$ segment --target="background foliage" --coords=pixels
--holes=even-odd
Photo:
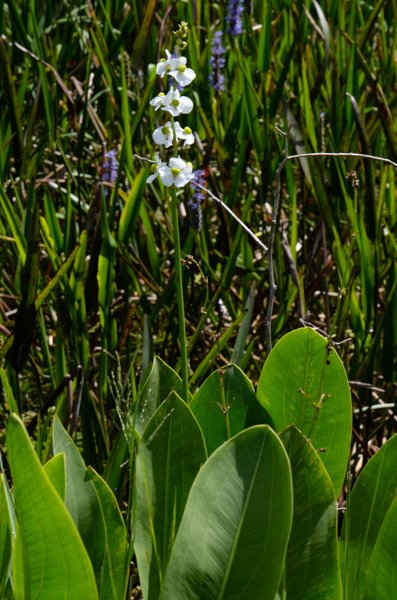
[[[1,114],[0,119],[0,328],[3,389],[1,445],[6,450],[5,429],[9,409],[20,414],[34,438],[37,456],[44,465],[51,452],[50,420],[53,406],[81,450],[86,464],[92,465],[116,493],[123,510],[127,508],[130,474],[126,465],[128,445],[119,416],[145,386],[154,355],[160,355],[153,367],[161,373],[153,407],[178,383],[167,365],[179,372],[178,333],[170,197],[158,181],[147,186],[148,167],[133,156],[152,157],[155,148],[150,135],[160,120],[148,101],[170,83],[155,77],[155,65],[168,49],[173,50],[173,32],[182,19],[191,27],[186,55],[197,76],[189,90],[197,108],[185,118],[198,140],[183,156],[205,172],[206,185],[267,243],[274,196],[275,171],[284,156],[284,143],[274,126],[289,132],[289,154],[322,151],[364,152],[397,161],[396,100],[397,3],[393,0],[336,2],[245,1],[242,34],[235,36],[226,31],[227,2],[149,0],[126,3],[116,0],[80,3],[5,0],[0,5]],[[282,192],[274,249],[277,290],[272,325],[273,341],[300,326],[300,317],[339,340],[352,339],[339,347],[350,384],[354,406],[352,457],[353,477],[395,430],[395,348],[397,332],[396,196],[393,166],[355,158],[305,158],[288,162],[281,176]],[[179,192],[181,245],[185,254],[184,291],[192,394],[214,369],[235,361],[256,387],[266,357],[265,318],[269,277],[267,259],[218,205],[204,199],[201,232],[194,230],[195,217],[187,202],[194,192],[186,187]],[[209,86],[211,44],[216,31],[223,31],[225,90],[219,93]],[[114,150],[119,164],[115,182],[110,175],[109,151]],[[141,420],[140,436],[148,419]]]

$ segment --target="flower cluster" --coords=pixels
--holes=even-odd
[[[226,63],[226,59],[223,55],[226,51],[222,44],[222,31],[217,31],[214,36],[211,47],[211,53],[210,64],[212,71],[209,75],[209,85],[214,88],[215,92],[219,93],[225,89],[225,76],[221,73],[221,69],[225,67]]]
[[[242,15],[244,8],[243,0],[229,0],[227,9],[229,14],[226,18],[228,25],[227,30],[234,36],[238,35],[243,33],[242,24]]]
[[[200,233],[202,225],[202,214],[201,205],[205,198],[204,192],[199,188],[193,185],[189,186],[194,190],[193,198],[190,199],[187,203],[190,207],[192,211],[193,223],[193,228]],[[195,170],[193,173],[193,177],[192,181],[199,184],[204,187],[206,180],[206,170]]]
[[[119,164],[116,158],[117,153],[115,150],[111,150],[105,153],[102,168],[103,169],[101,179],[102,182],[109,181],[107,182],[113,183],[117,180],[118,168]]]
[[[177,87],[178,83],[182,91],[196,76],[193,70],[186,66],[186,58],[179,55],[179,51],[187,44],[181,39],[187,35],[187,25],[183,22],[177,35],[177,46],[176,57],[166,50],[166,58],[161,60],[156,67],[156,73],[162,77],[166,75],[174,78],[174,85],[167,94],[161,93],[152,99],[150,103],[156,111],[160,109],[166,112],[169,120],[163,125],[156,128],[152,135],[154,142],[159,145],[163,145],[167,148],[182,140],[184,147],[193,144],[195,140],[192,130],[188,127],[183,127],[174,119],[182,115],[189,114],[193,108],[193,103],[191,99],[181,94]],[[167,187],[184,187],[193,177],[192,164],[186,162],[178,156],[170,159],[168,163],[161,161],[159,155],[155,155],[155,161],[151,167],[151,173],[146,182],[150,183],[159,176],[162,183]]]

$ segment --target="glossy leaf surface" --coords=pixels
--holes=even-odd
[[[13,480],[19,526],[18,535],[23,563],[24,583],[24,600],[31,600],[65,600],[97,600],[98,596],[94,575],[90,561],[81,539],[71,518],[61,499],[50,483],[32,447],[27,433],[22,422],[15,414],[9,418],[7,432],[7,447]]]
[[[328,473],[314,448],[293,424],[280,434],[280,438],[284,445],[290,460],[293,480],[294,504],[293,524],[287,552],[286,573],[286,585],[287,597],[296,600],[316,600],[323,594],[330,600],[341,600],[342,596],[337,543],[337,505]]]
[[[141,584],[145,600],[157,600],[160,589],[160,578],[164,576],[175,536],[178,530],[189,492],[195,478],[206,458],[206,451],[203,436],[199,426],[189,407],[176,393],[172,392],[168,398],[155,413],[149,422],[141,439],[136,464],[135,533],[134,549],[137,556]]]
[[[269,424],[269,418],[266,412],[257,400],[251,383],[241,370],[235,365],[229,365],[222,370],[222,380],[218,371],[213,372],[204,382],[193,399],[190,406],[199,423],[204,436],[209,456],[227,440],[241,432],[245,428],[257,424]]]
[[[326,448],[319,454],[330,476],[336,497],[339,493],[345,476],[348,457],[352,422],[352,411],[349,386],[343,364],[334,349],[329,350],[326,339],[318,333],[309,328],[302,328],[294,331],[284,336],[276,345],[265,362],[258,385],[257,396],[259,401],[269,413],[274,423],[275,429],[278,433],[293,423],[311,441],[314,449]],[[321,408],[315,407],[321,403]]]
[[[91,560],[97,582],[99,585],[102,579],[102,571],[105,552],[106,537],[104,521],[101,507],[93,483],[86,478],[86,468],[79,452],[57,417],[55,416],[53,426],[53,447],[54,455],[65,453],[66,481],[65,504],[80,534]]]
[[[251,600],[256,597],[265,600],[274,600],[280,581],[292,520],[292,487],[290,466],[284,447],[276,434],[267,426],[257,426],[244,431],[221,446],[206,462],[196,479],[191,490],[169,563],[160,600],[191,600],[195,599],[216,600]]]
[[[361,598],[364,592],[368,571],[377,541],[389,511],[397,496],[397,436],[394,436],[374,455],[361,472],[352,490],[349,507],[345,516],[339,544],[342,576],[342,581],[346,582],[347,599]],[[349,553],[346,558],[346,548]]]

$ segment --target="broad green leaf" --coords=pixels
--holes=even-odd
[[[226,441],[252,425],[270,423],[266,412],[257,400],[251,383],[237,365],[229,365],[222,370],[222,375],[217,371],[211,374],[204,382],[194,397],[190,406],[202,429],[209,456]]]
[[[154,359],[151,371],[149,376],[144,384],[138,399],[139,404],[136,428],[137,433],[141,436],[147,424],[159,406],[160,406],[174,390],[180,397],[183,391],[182,381],[178,374],[160,358],[157,355]]]
[[[4,474],[0,474],[0,597],[1,599],[7,583],[9,572],[9,568],[12,551],[12,527],[8,507],[8,503],[5,488]]]
[[[65,489],[66,485],[65,464],[65,453],[61,453],[56,455],[51,459],[44,465],[44,471],[58,495],[59,495],[62,501],[65,501]]]
[[[342,592],[339,568],[337,540],[337,504],[329,476],[319,456],[313,447],[293,424],[279,435],[286,449],[291,464],[294,498],[293,524],[288,545],[286,567],[286,586],[287,596],[297,600],[317,600],[323,594],[330,600],[342,600]]]
[[[364,595],[364,600],[397,600],[396,572],[397,566],[397,499],[395,498],[386,515],[378,536],[369,567]]]
[[[315,449],[326,448],[320,455],[328,472],[337,498],[345,476],[349,451],[352,421],[352,413],[349,384],[342,362],[334,349],[330,349],[325,338],[311,328],[302,328],[285,335],[276,345],[266,360],[258,383],[257,396],[259,401],[268,412],[274,423],[275,429],[278,433],[293,423],[310,440]]]
[[[189,407],[176,393],[172,392],[168,398],[155,413],[149,422],[141,439],[136,464],[136,489],[134,513],[135,529],[134,547],[137,558],[143,595],[146,600],[157,600],[160,591],[161,581],[164,577],[175,536],[178,530],[190,489],[195,478],[206,458],[206,448],[201,430]]]
[[[20,546],[23,562],[24,584],[24,600],[66,600],[99,600],[92,566],[81,539],[65,506],[45,474],[21,420],[14,414],[9,418],[7,430],[7,445],[16,502],[19,525]]]
[[[85,546],[92,563],[97,583],[101,581],[105,551],[106,539],[105,526],[101,507],[93,483],[86,478],[86,468],[80,454],[72,440],[63,427],[56,415],[53,423],[53,454],[65,453],[66,480],[65,505],[71,516]]]
[[[143,196],[143,192],[149,172],[149,168],[147,166],[146,168],[142,168],[134,180],[123,210],[120,219],[118,231],[118,240],[122,243],[127,243],[129,238],[134,230],[139,213],[140,206]]]
[[[346,599],[361,598],[363,595],[371,561],[379,535],[391,506],[397,496],[397,436],[394,436],[374,455],[361,472],[354,486],[350,497],[348,509],[345,516],[339,544],[342,579],[346,587]]]
[[[224,444],[207,460],[193,484],[173,549],[159,600],[251,600],[256,597],[265,600],[274,600],[280,582],[292,520],[292,486],[290,465],[284,447],[276,434],[267,426],[257,426],[246,430]]]
[[[125,524],[116,499],[113,493],[107,484],[96,472],[92,467],[88,467],[87,474],[94,485],[102,508],[106,531],[106,552],[104,565],[102,586],[100,600],[113,600],[116,598],[121,600],[125,599],[127,579],[126,576],[128,545]]]

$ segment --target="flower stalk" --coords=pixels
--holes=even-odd
[[[181,356],[181,370],[183,389],[183,400],[187,403],[189,402],[188,381],[188,369],[187,348],[186,339],[185,316],[184,305],[182,268],[180,243],[178,213],[176,191],[174,187],[171,187],[172,206],[171,204],[175,255],[175,279],[177,294],[178,313]]]

